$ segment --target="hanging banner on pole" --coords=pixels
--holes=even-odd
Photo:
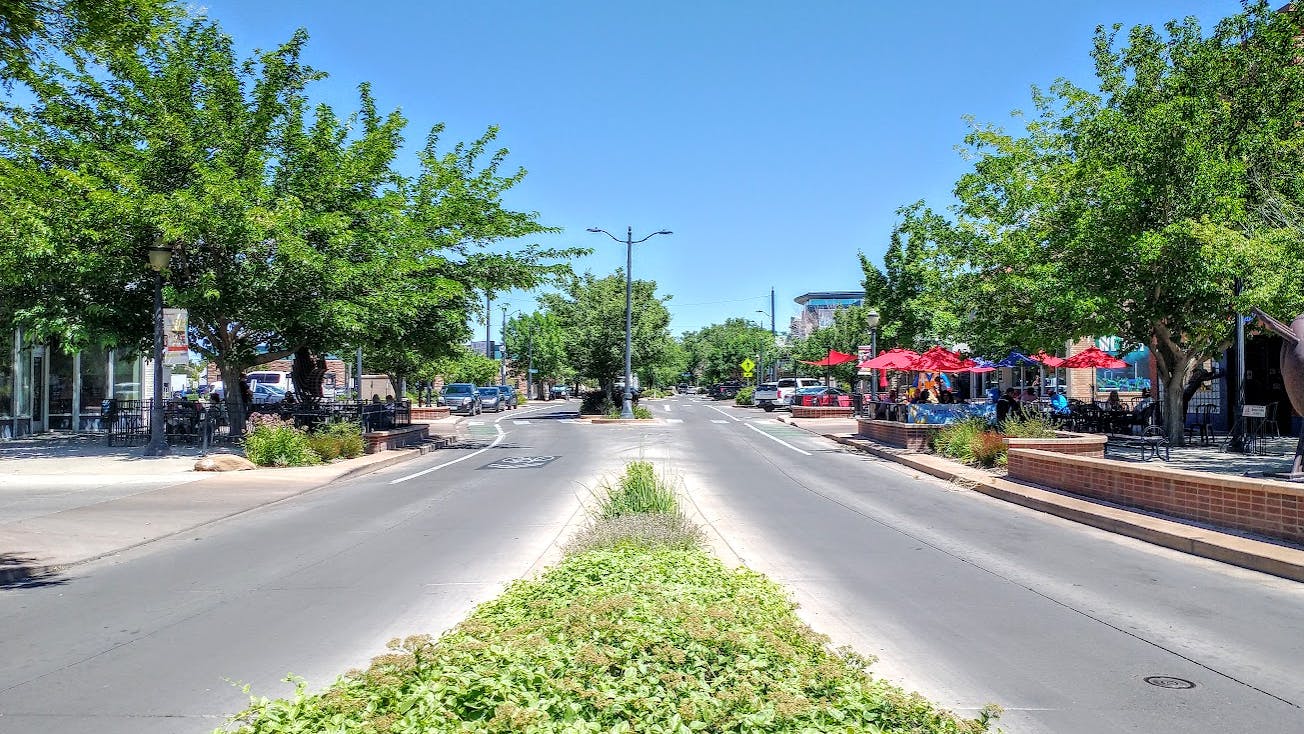
[[[164,331],[164,364],[172,366],[189,364],[188,331],[188,315],[186,309],[163,308]]]
[[[872,347],[869,345],[859,345],[857,348],[857,364],[862,363],[873,358]],[[857,375],[862,376],[867,376],[873,372],[869,369],[857,369]]]

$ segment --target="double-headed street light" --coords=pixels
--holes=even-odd
[[[154,369],[153,394],[150,422],[150,440],[144,450],[144,456],[166,456],[171,452],[164,435],[163,370],[165,357],[163,336],[164,325],[162,291],[163,281],[163,271],[168,268],[172,254],[172,247],[163,238],[162,234],[156,234],[152,244],[148,249],[148,262],[154,273],[154,307],[153,312],[154,324],[153,365]]]
[[[630,419],[634,417],[632,409],[631,363],[632,343],[632,315],[631,304],[632,282],[632,245],[643,242],[657,235],[669,235],[674,233],[667,230],[657,231],[638,240],[632,240],[632,227],[627,227],[627,237],[623,241],[627,246],[626,287],[625,319],[626,323],[624,364],[624,385],[621,418]],[[622,240],[603,229],[592,227],[586,231],[606,234],[618,243]]]

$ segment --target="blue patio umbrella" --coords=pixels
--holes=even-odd
[[[1016,367],[1020,367],[1020,382],[1024,384],[1026,389],[1026,381],[1023,374],[1023,368],[1032,365],[1041,365],[1038,361],[1021,353],[1016,350],[1012,350],[1005,358],[995,364],[996,367],[1007,367],[1011,368]]]

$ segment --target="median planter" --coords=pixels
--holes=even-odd
[[[915,451],[927,451],[932,437],[941,426],[939,425],[904,423],[895,421],[867,420],[858,420],[858,434],[876,442],[890,447]]]
[[[451,413],[450,409],[446,406],[435,406],[415,407],[411,407],[411,416],[413,420],[436,420],[449,417]]]
[[[371,454],[386,450],[401,448],[424,443],[428,438],[429,432],[427,425],[413,425],[405,427],[382,431],[364,433],[365,453]]]

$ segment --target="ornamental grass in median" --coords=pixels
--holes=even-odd
[[[731,570],[700,549],[622,547],[584,552],[570,557],[538,579],[518,581],[442,638],[414,637],[390,643],[390,653],[377,658],[367,670],[349,673],[322,694],[299,693],[284,700],[257,700],[234,731],[249,734],[300,732],[378,733],[481,732],[690,734],[694,732],[905,732],[935,734],[986,731],[988,715],[964,721],[865,673],[866,661],[848,651],[830,652],[826,639],[800,623],[782,589],[760,574],[744,569]]]

